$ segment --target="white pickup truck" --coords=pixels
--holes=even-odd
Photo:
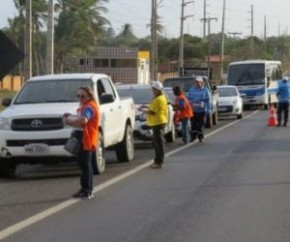
[[[125,162],[132,160],[134,155],[133,130],[135,119],[134,103],[132,98],[120,98],[112,82],[108,76],[103,74],[97,74],[87,73],[83,74],[60,74],[34,77],[27,81],[13,99],[3,99],[1,104],[7,107],[0,115],[0,175],[13,176],[15,172],[17,165],[21,163],[27,163],[31,164],[63,161],[68,160],[73,160],[74,157],[64,150],[64,144],[70,136],[72,128],[64,125],[62,119],[62,115],[67,112],[75,114],[79,104],[76,95],[77,89],[82,86],[89,86],[93,88],[97,102],[100,104],[101,119],[99,145],[94,157],[93,165],[95,174],[102,173],[105,169],[105,163],[104,152],[105,148],[111,147],[115,148],[118,161]]]

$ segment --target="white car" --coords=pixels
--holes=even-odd
[[[153,94],[150,85],[134,84],[128,84],[124,85],[120,85],[116,86],[118,92],[120,97],[132,97],[134,101],[135,107],[135,126],[133,134],[134,134],[134,139],[135,143],[138,141],[151,141],[153,136],[152,129],[146,124],[147,116],[145,113],[139,110],[139,107],[143,105],[149,105],[153,97]],[[174,142],[176,137],[174,123],[173,121],[174,113],[172,105],[168,101],[168,122],[164,129],[165,138],[167,142]]]
[[[243,100],[240,93],[236,86],[228,85],[221,85],[216,87],[219,93],[218,104],[218,112],[220,116],[237,116],[238,119],[241,119],[243,116]]]

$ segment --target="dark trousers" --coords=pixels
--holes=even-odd
[[[80,154],[78,156],[78,162],[81,173],[80,180],[81,190],[86,193],[92,193],[93,185],[93,174],[92,159],[93,151],[89,151],[81,150]]]
[[[202,113],[194,113],[194,116],[190,119],[191,123],[191,141],[193,141],[197,138],[199,139],[203,139],[204,137],[204,132],[205,116],[205,112],[200,112]]]
[[[163,164],[165,155],[164,137],[164,129],[165,125],[157,125],[152,127],[153,133],[153,141],[155,152],[155,156],[154,163],[161,165]]]
[[[289,104],[288,102],[283,103],[281,102],[279,103],[278,104],[278,125],[281,125],[282,118],[282,114],[284,114],[284,123],[282,124],[286,125],[288,120]]]

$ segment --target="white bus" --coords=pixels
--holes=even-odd
[[[243,61],[233,62],[229,64],[227,78],[227,85],[236,85],[243,97],[243,102],[245,106],[258,105],[263,105],[267,109],[270,104],[275,104],[278,102],[276,94],[277,93],[278,81],[282,79],[282,66],[281,61],[259,60],[247,60]]]

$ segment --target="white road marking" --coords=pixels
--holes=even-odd
[[[81,201],[83,199],[69,199],[65,201],[46,210],[26,219],[15,224],[0,231],[0,241],[24,229],[29,226],[41,221],[50,216],[57,213],[66,208]],[[135,174],[148,167],[154,160],[149,160],[143,164],[132,169],[112,179],[94,187],[93,192],[94,194],[99,192],[109,187],[130,176]],[[241,121],[242,120],[237,120],[217,129],[204,136],[207,138]],[[197,143],[193,142],[176,149],[165,154],[167,158],[168,157],[185,149]],[[258,110],[246,116],[244,119],[248,118],[254,115],[260,111]]]

